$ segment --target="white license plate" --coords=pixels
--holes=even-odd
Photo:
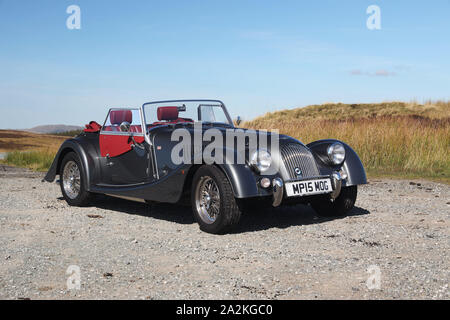
[[[319,194],[325,193],[329,193],[333,191],[332,188],[331,181],[328,177],[324,179],[306,180],[302,181],[290,182],[286,183],[285,187],[286,189],[286,193],[288,197],[295,196],[301,196]]]

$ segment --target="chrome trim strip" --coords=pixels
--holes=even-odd
[[[308,177],[300,179],[293,179],[285,180],[285,183],[296,182],[306,181],[311,180],[323,179],[328,178],[332,179],[332,176],[330,175],[319,175],[321,176],[316,176]]]
[[[127,132],[109,131],[101,131],[100,134],[103,135],[111,135],[128,136],[134,136],[143,137],[144,135],[143,133],[131,132]]]
[[[116,195],[112,194],[105,194],[105,195],[113,197],[122,199],[127,200],[139,202],[144,203],[146,203],[145,199],[131,197],[125,196]]]

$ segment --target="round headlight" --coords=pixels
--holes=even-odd
[[[264,171],[268,170],[271,164],[272,160],[270,153],[266,150],[262,149],[258,150],[256,150],[250,157],[250,164],[256,169],[260,172],[264,172]]]
[[[339,142],[335,142],[328,147],[327,152],[329,159],[334,165],[338,165],[342,163],[344,161],[345,157],[345,150],[344,146],[340,143]]]

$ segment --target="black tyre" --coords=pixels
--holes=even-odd
[[[356,201],[357,195],[357,186],[351,186],[342,188],[341,192],[337,198],[334,201],[329,198],[329,196],[323,196],[319,197],[311,203],[312,208],[314,209],[319,216],[329,217],[344,216],[353,208]]]
[[[92,195],[91,193],[85,190],[84,181],[84,177],[82,173],[82,168],[81,163],[77,154],[73,152],[71,152],[65,155],[61,163],[60,170],[60,187],[64,198],[70,206],[84,206],[88,205],[91,199]]]
[[[206,232],[216,234],[222,234],[230,231],[232,227],[240,221],[241,212],[236,202],[230,183],[227,178],[220,169],[214,166],[205,165],[198,169],[193,178],[191,194],[191,202],[194,216],[200,227],[200,229]]]

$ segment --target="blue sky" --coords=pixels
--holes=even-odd
[[[138,106],[147,101],[166,99],[201,98],[218,98],[224,101],[233,117],[239,115],[246,119],[271,111],[327,102],[372,102],[394,100],[450,99],[450,0],[420,1],[366,1],[362,0],[348,1],[214,1],[139,1],[63,0],[45,1],[0,0],[0,128],[28,128],[36,125],[59,123],[81,125],[91,120],[103,122],[108,107]],[[66,29],[66,8],[73,3],[81,8],[81,30]],[[381,8],[381,30],[368,30],[366,8],[373,3]]]

